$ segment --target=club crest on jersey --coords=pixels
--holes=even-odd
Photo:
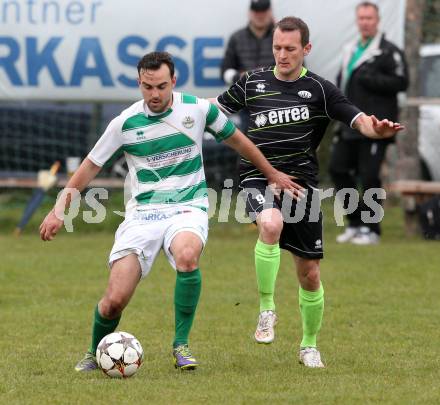
[[[182,122],[183,126],[188,129],[192,128],[193,127],[195,122],[193,118],[190,116],[185,116]]]
[[[313,96],[312,95],[310,92],[306,91],[300,91],[299,90],[298,95],[301,97],[305,99],[309,99]]]
[[[282,124],[287,124],[291,122],[305,121],[310,118],[310,114],[309,110],[307,106],[299,106],[301,107],[286,108],[278,110],[273,110],[266,113],[261,113],[256,115],[255,120],[255,125],[259,128],[263,127],[267,124],[273,125]]]
[[[264,83],[258,83],[256,86],[256,92],[263,93],[265,93],[265,87],[266,87]]]

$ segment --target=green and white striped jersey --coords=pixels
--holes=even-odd
[[[153,114],[142,100],[135,103],[111,121],[104,133],[87,157],[98,166],[103,166],[111,162],[124,152],[129,170],[129,194],[129,198],[125,210],[129,213],[136,209],[143,209],[168,207],[172,204],[186,204],[208,210],[207,190],[202,157],[202,144],[204,131],[208,131],[220,142],[231,136],[236,128],[217,107],[207,101],[188,94],[173,92],[173,103],[171,108],[160,114]]]

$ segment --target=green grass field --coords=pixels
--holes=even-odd
[[[327,368],[323,370],[305,369],[298,364],[297,351],[301,333],[297,297],[297,283],[291,259],[287,253],[283,253],[277,288],[276,302],[280,319],[274,344],[267,346],[256,345],[252,339],[257,317],[258,307],[252,254],[257,232],[249,225],[212,223],[208,245],[202,259],[203,291],[191,338],[191,348],[202,364],[197,372],[181,373],[174,369],[170,352],[173,333],[173,292],[175,276],[162,254],[148,278],[140,284],[134,298],[124,313],[119,329],[133,333],[143,344],[146,360],[136,377],[123,381],[109,379],[100,372],[83,375],[75,373],[73,367],[88,346],[93,308],[104,290],[107,277],[106,262],[112,243],[117,216],[105,224],[84,226],[72,234],[62,233],[50,244],[38,240],[36,229],[45,209],[40,210],[21,239],[10,236],[23,205],[11,206],[10,202],[0,211],[0,308],[1,324],[0,399],[2,404],[183,404],[440,404],[439,365],[440,300],[439,296],[440,274],[439,243],[404,238],[400,208],[388,208],[384,221],[385,235],[381,244],[375,247],[340,246],[333,242],[338,229],[332,224],[330,207],[326,207],[325,245],[326,257],[322,264],[322,277],[326,293],[326,311],[319,343]]]

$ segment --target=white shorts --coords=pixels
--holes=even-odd
[[[175,206],[170,208],[139,211],[124,220],[117,229],[115,236],[115,241],[109,257],[109,266],[111,267],[114,261],[130,254],[135,253],[138,257],[142,272],[142,277],[144,277],[149,273],[154,262],[161,248],[163,249],[171,266],[176,269],[175,261],[169,249],[173,239],[177,234],[183,231],[191,232],[199,236],[204,246],[206,243],[208,235],[208,216],[206,212],[198,208],[187,206]]]

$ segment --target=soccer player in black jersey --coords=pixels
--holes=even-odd
[[[277,321],[273,296],[280,259],[280,248],[290,251],[295,262],[299,284],[299,303],[302,320],[303,336],[300,346],[299,361],[307,367],[324,367],[316,342],[321,325],[324,307],[324,292],[320,278],[320,261],[323,257],[322,228],[322,216],[313,214],[312,194],[317,184],[318,165],[316,150],[331,119],[336,119],[353,127],[369,138],[385,138],[393,136],[404,127],[386,119],[379,121],[373,116],[368,116],[348,101],[345,97],[333,84],[303,67],[304,58],[311,50],[308,27],[301,19],[294,17],[285,17],[274,26],[273,50],[276,66],[259,69],[245,74],[233,85],[216,99],[216,103],[226,112],[235,113],[246,108],[250,118],[248,136],[260,149],[275,168],[289,174],[304,188],[303,193],[295,189],[293,195],[285,191],[274,198],[263,175],[248,161],[242,159],[240,167],[240,182],[247,194],[246,211],[258,226],[259,236],[255,249],[255,262],[258,288],[260,299],[260,314],[255,338],[258,343],[271,343],[274,339],[274,327]],[[305,214],[299,222],[291,220],[300,199],[305,203]],[[291,207],[286,213],[284,203],[290,199]]]

